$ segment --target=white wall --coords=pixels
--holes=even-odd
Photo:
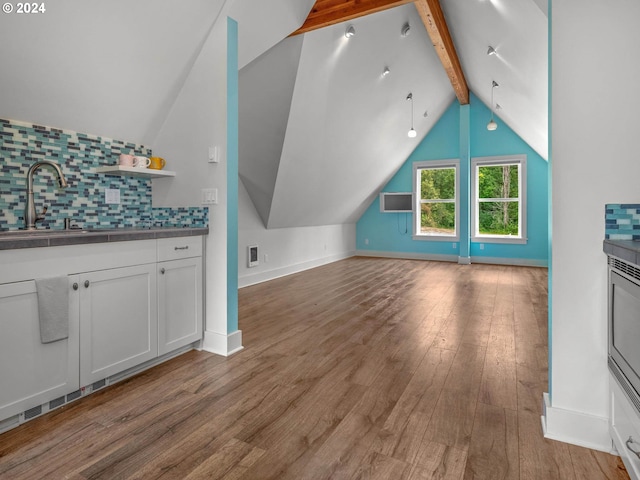
[[[166,167],[176,171],[176,178],[153,180],[153,206],[187,206],[200,204],[200,189],[205,188],[217,188],[219,203],[209,208],[209,234],[206,238],[206,293],[205,348],[216,353],[226,354],[225,350],[212,346],[227,343],[221,340],[227,337],[227,297],[227,159],[225,153],[227,149],[227,80],[227,16],[222,16],[215,24],[184,86],[162,128],[153,147],[154,153],[167,159],[180,159]],[[223,153],[221,162],[217,164],[208,163],[208,147],[218,145]]]
[[[551,353],[550,376],[551,414],[547,416],[547,432],[550,437],[606,450],[611,446],[606,429],[608,403],[606,258],[602,251],[604,235],[604,204],[609,203],[640,203],[640,165],[637,140],[640,124],[637,117],[640,106],[637,86],[640,75],[640,62],[633,60],[640,49],[640,30],[636,27],[640,14],[640,3],[635,0],[557,0],[552,6],[552,144],[553,219]]]
[[[335,261],[355,254],[355,224],[271,229],[266,229],[243,184],[240,181],[239,194],[239,286],[243,287]],[[249,245],[259,245],[259,265],[251,268],[247,268],[247,249]],[[265,253],[269,260],[265,262]]]

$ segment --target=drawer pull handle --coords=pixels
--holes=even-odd
[[[89,280],[86,280],[84,283],[84,287],[87,288],[89,288],[90,284]]]
[[[179,247],[175,246],[177,247],[174,247],[174,249],[175,251],[180,250],[188,250],[189,246]]]
[[[165,273],[165,268],[161,268],[160,273],[164,275]]]
[[[76,282],[74,283],[73,283],[72,287],[74,291],[77,291],[79,287],[78,283]]]
[[[637,456],[640,460],[640,452],[639,450],[635,450],[632,448],[632,444],[635,443],[631,435],[627,441],[626,440],[626,445],[627,449]]]

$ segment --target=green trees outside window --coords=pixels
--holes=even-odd
[[[519,165],[504,164],[504,165],[477,166],[478,204],[478,235],[519,235],[519,202],[520,198],[519,191]]]
[[[456,235],[456,169],[452,167],[445,168],[423,168],[419,170],[420,177],[420,234],[431,235]]]

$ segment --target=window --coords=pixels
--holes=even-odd
[[[416,162],[413,167],[415,208],[414,227],[414,239],[427,240],[458,240],[459,205],[458,196],[458,178],[459,160],[450,160]]]
[[[526,243],[526,155],[504,157],[486,157],[472,159],[472,240],[478,240],[495,243]]]

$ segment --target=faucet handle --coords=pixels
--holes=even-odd
[[[43,208],[42,213],[37,216],[36,217],[35,222],[44,220],[46,214],[48,209],[48,206],[44,205]]]

